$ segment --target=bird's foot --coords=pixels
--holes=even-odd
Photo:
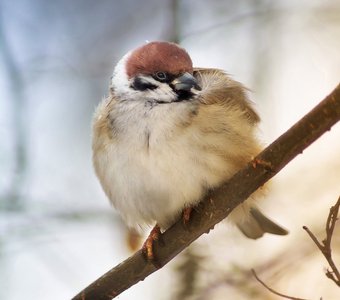
[[[141,240],[142,238],[140,234],[137,230],[130,228],[128,228],[126,234],[126,243],[130,251],[136,251],[140,246],[142,241]]]
[[[153,246],[155,241],[156,241],[160,238],[161,234],[160,227],[156,224],[145,241],[142,247],[142,252],[147,261],[151,262],[156,265],[156,261]]]
[[[186,229],[187,228],[190,220],[191,215],[193,208],[194,207],[188,207],[184,208],[184,209],[182,213],[182,217],[183,225],[184,225]]]

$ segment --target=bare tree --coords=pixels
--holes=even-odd
[[[0,56],[2,56],[6,73],[8,78],[10,94],[12,100],[10,103],[12,104],[11,111],[11,126],[13,130],[14,143],[14,163],[13,170],[9,192],[4,198],[5,200],[4,205],[9,209],[21,209],[23,204],[20,195],[24,180],[27,167],[27,157],[26,140],[27,132],[26,132],[24,116],[25,110],[24,86],[24,82],[21,71],[16,62],[5,32],[3,29],[2,14],[0,9]]]

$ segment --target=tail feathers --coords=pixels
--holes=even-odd
[[[264,215],[261,211],[256,208],[252,207],[250,211],[249,217],[241,223],[237,223],[238,228],[240,229],[243,234],[249,238],[253,239],[257,239],[263,236],[265,232],[277,235],[284,235],[288,234],[288,231],[274,222]]]

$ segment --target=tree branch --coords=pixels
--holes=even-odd
[[[235,207],[247,199],[253,192],[276,174],[290,161],[340,120],[340,83],[333,92],[304,117],[263,151],[252,161],[247,164],[243,169],[238,172],[223,186],[208,193],[196,210],[192,214],[189,224],[184,228],[180,220],[162,234],[161,242],[155,242],[154,249],[159,267],[145,261],[140,250],[129,258],[106,273],[74,297],[73,300],[84,300],[88,299],[105,300],[112,299],[133,285],[142,280],[166,264],[195,240],[204,233],[208,233],[219,222],[226,218]]]
[[[313,233],[312,233],[307,226],[303,226],[303,228],[308,234],[313,241],[319,249],[326,259],[328,263],[331,268],[331,272],[328,268],[326,271],[326,276],[336,283],[340,288],[340,273],[335,264],[332,257],[331,242],[337,218],[340,205],[340,197],[339,197],[336,204],[330,208],[330,211],[327,219],[326,226],[326,238],[320,243]]]
[[[283,294],[277,291],[270,287],[263,281],[259,278],[254,269],[251,269],[251,271],[256,280],[260,283],[268,290],[272,293],[276,295],[287,299],[294,300],[306,300],[306,299],[294,297]]]

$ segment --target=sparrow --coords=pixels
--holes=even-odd
[[[196,206],[208,190],[216,188],[224,183],[256,155],[261,151],[261,144],[257,136],[257,127],[260,119],[247,95],[247,89],[221,69],[193,68],[193,63],[187,51],[175,43],[157,41],[147,43],[123,56],[114,69],[109,90],[109,96],[99,104],[94,114],[92,146],[93,150],[93,163],[96,174],[106,195],[128,225],[132,227],[144,227],[156,224],[143,248],[149,258],[153,259],[152,240],[157,238],[159,233],[173,224],[184,210],[184,219],[189,220],[191,208]],[[228,218],[249,238],[256,239],[260,237],[266,232],[279,235],[287,234],[286,230],[265,216],[256,206],[256,200],[262,197],[265,193],[264,189],[260,189],[234,210]]]

